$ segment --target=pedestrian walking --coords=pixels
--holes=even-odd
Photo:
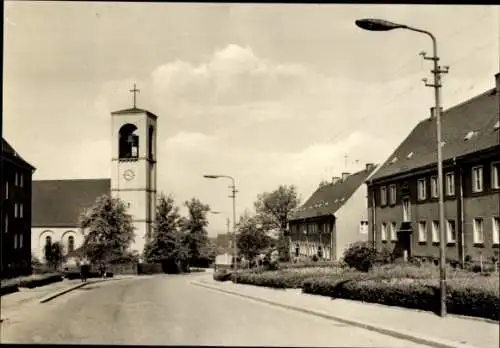
[[[80,268],[80,274],[82,283],[83,282],[87,282],[88,275],[89,271],[89,266],[86,262],[82,263],[82,264]]]

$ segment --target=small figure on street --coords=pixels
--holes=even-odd
[[[101,264],[100,267],[100,274],[103,279],[107,278],[106,277],[106,270],[104,264]]]
[[[87,282],[88,275],[89,269],[89,265],[85,263],[82,263],[80,271],[81,281],[83,282]]]

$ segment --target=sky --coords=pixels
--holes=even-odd
[[[19,2],[5,2],[3,92],[3,137],[27,160],[37,168],[32,179],[108,178],[111,172],[111,112],[131,107],[133,82],[140,89],[136,105],[158,115],[158,190],[173,195],[179,205],[194,196],[222,214],[210,215],[209,235],[226,232],[226,218],[233,215],[228,180],[203,180],[203,174],[221,174],[234,176],[237,186],[236,208],[238,217],[246,209],[252,211],[258,193],[273,191],[281,184],[296,185],[304,202],[323,180],[362,170],[366,163],[382,163],[418,122],[428,117],[434,101],[432,89],[424,86],[422,78],[431,78],[431,63],[418,55],[422,51],[432,54],[431,40],[424,35],[404,30],[369,32],[355,26],[354,21],[360,18],[381,18],[429,30],[437,37],[440,63],[451,67],[443,79],[442,98],[445,109],[494,87],[494,75],[500,71],[500,6],[430,5],[243,4],[60,2]]]

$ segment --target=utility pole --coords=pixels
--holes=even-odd
[[[425,52],[419,53],[424,59],[433,61],[433,68],[432,73],[435,81],[431,84],[427,83],[427,79],[423,79],[425,86],[434,88],[434,97],[435,101],[434,112],[434,116],[436,120],[437,146],[437,160],[439,203],[438,204],[439,215],[440,249],[440,313],[441,317],[445,317],[447,312],[446,303],[446,238],[444,226],[445,222],[444,211],[444,200],[442,150],[441,109],[441,97],[440,92],[441,86],[441,74],[448,73],[449,67],[445,66],[441,67],[437,64],[439,60],[437,46],[437,41],[435,37],[431,32],[406,25],[391,22],[379,19],[361,19],[355,21],[356,25],[364,30],[375,31],[387,31],[397,29],[404,29],[424,34],[430,37],[432,41],[433,54],[432,57],[427,57]]]

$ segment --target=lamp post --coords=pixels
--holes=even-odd
[[[434,84],[427,83],[427,79],[423,79],[425,86],[434,88],[434,94],[435,102],[434,115],[436,119],[437,145],[438,188],[439,196],[439,201],[438,205],[439,215],[440,249],[440,313],[441,317],[446,317],[446,268],[445,261],[446,245],[444,225],[444,209],[442,151],[441,117],[440,98],[441,78],[441,73],[448,73],[449,67],[440,67],[438,64],[439,59],[437,51],[437,44],[436,39],[432,33],[428,31],[379,19],[361,19],[355,21],[355,24],[362,29],[372,31],[387,31],[395,29],[404,29],[428,35],[432,39],[433,49],[433,57],[427,57],[425,52],[420,53],[424,59],[433,61],[433,70]]]
[[[232,194],[228,198],[232,198],[233,208],[233,247],[234,251],[235,271],[237,268],[237,251],[236,226],[236,222],[235,203],[236,193],[238,192],[236,189],[235,183],[235,179],[233,177],[226,175],[203,175],[203,177],[207,179],[211,179],[226,178],[231,180],[232,181],[232,185],[230,186]]]

